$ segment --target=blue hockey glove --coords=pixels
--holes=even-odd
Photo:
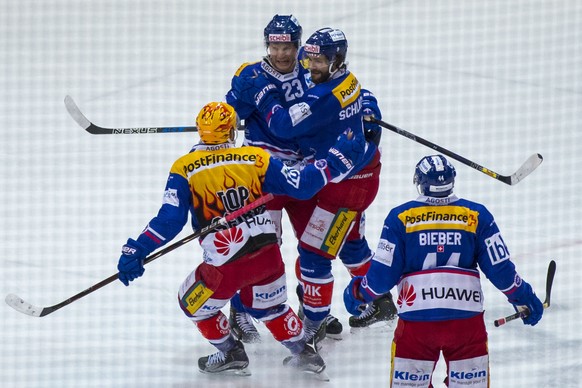
[[[364,116],[371,116],[377,119],[381,119],[382,115],[378,105],[377,100],[373,94],[367,90],[362,89],[362,95],[363,99],[362,103],[363,113]],[[363,124],[366,141],[379,145],[381,137],[382,131],[380,125],[364,119]]]
[[[264,73],[260,73],[254,76],[244,76],[234,77],[231,84],[232,88],[239,99],[244,102],[250,104],[255,105],[260,112],[264,114],[270,111],[272,106],[279,104],[279,94],[275,85],[270,82]]]
[[[360,287],[363,277],[361,276],[357,276],[352,278],[350,282],[344,291],[343,297],[345,306],[348,312],[352,315],[359,316],[362,311],[361,306],[366,304],[366,302],[358,298],[358,291]]]
[[[350,170],[361,161],[364,155],[366,146],[364,137],[360,134],[355,134],[350,130],[347,134],[345,133],[339,136],[335,145],[328,151],[327,162],[331,174],[334,178],[347,172]]]
[[[527,307],[529,314],[523,320],[524,324],[534,326],[541,320],[544,309],[543,304],[535,294],[531,286],[527,282],[523,281],[519,288],[508,297],[508,301],[513,304],[516,311],[520,311],[523,310],[523,306]]]
[[[118,276],[121,282],[128,286],[130,282],[139,277],[142,276],[145,270],[143,265],[146,255],[146,248],[136,241],[130,238],[122,248],[122,253],[118,263],[118,269],[119,273]]]

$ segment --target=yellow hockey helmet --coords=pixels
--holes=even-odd
[[[239,119],[233,107],[225,102],[210,102],[203,107],[196,118],[196,124],[200,137],[202,143],[212,145],[217,144],[230,143],[234,144],[236,138],[239,125]]]

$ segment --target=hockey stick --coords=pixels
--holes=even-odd
[[[151,255],[145,258],[144,265],[149,263],[162,256],[199,237],[204,236],[219,227],[225,225],[239,217],[259,207],[272,199],[273,195],[270,193],[261,197],[255,201],[244,207],[227,215],[194,233]],[[118,272],[94,285],[58,304],[48,307],[37,307],[25,301],[16,295],[12,294],[7,295],[5,299],[6,303],[13,308],[18,311],[29,316],[42,317],[52,313],[59,309],[72,303],[114,281],[118,279]]]
[[[73,99],[68,94],[64,100],[65,106],[71,117],[84,129],[88,132],[95,135],[126,134],[140,134],[163,133],[197,132],[198,130],[196,126],[175,127],[147,127],[125,128],[108,128],[99,126],[89,121],[86,117],[80,110]],[[241,124],[238,129],[240,130],[244,130],[244,124]]]
[[[491,170],[461,156],[438,145],[395,126],[373,117],[366,116],[365,119],[375,123],[385,128],[435,150],[452,158],[491,177],[509,185],[514,185],[518,183],[537,168],[542,163],[543,159],[542,155],[538,154],[534,154],[529,157],[516,172],[509,176],[501,175]]]
[[[64,100],[65,106],[72,118],[84,129],[88,132],[95,135],[104,134],[135,134],[158,133],[187,132],[197,132],[197,127],[160,127],[126,128],[106,128],[98,126],[91,122],[85,117],[71,97],[67,95]]]
[[[551,260],[548,267],[546,283],[546,297],[543,303],[544,310],[545,309],[550,307],[551,290],[556,269],[556,264],[554,260]],[[498,327],[510,321],[520,318],[524,318],[529,315],[529,311],[526,307],[526,309],[515,313],[506,317],[495,320],[494,323],[495,327]]]

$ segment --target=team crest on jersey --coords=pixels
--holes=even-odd
[[[299,188],[300,180],[300,173],[299,171],[284,165],[282,169],[281,168],[281,172],[285,177],[287,181],[287,182],[297,189]]]

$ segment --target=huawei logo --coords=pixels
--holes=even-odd
[[[399,294],[398,298],[397,303],[400,308],[402,308],[403,304],[405,304],[410,307],[414,302],[416,298],[416,293],[413,286],[408,284],[410,283],[405,281]]]
[[[243,232],[238,228],[229,228],[229,229],[216,233],[214,240],[214,244],[218,253],[225,256],[229,254],[230,250],[230,246],[233,242],[235,244],[243,241]]]

